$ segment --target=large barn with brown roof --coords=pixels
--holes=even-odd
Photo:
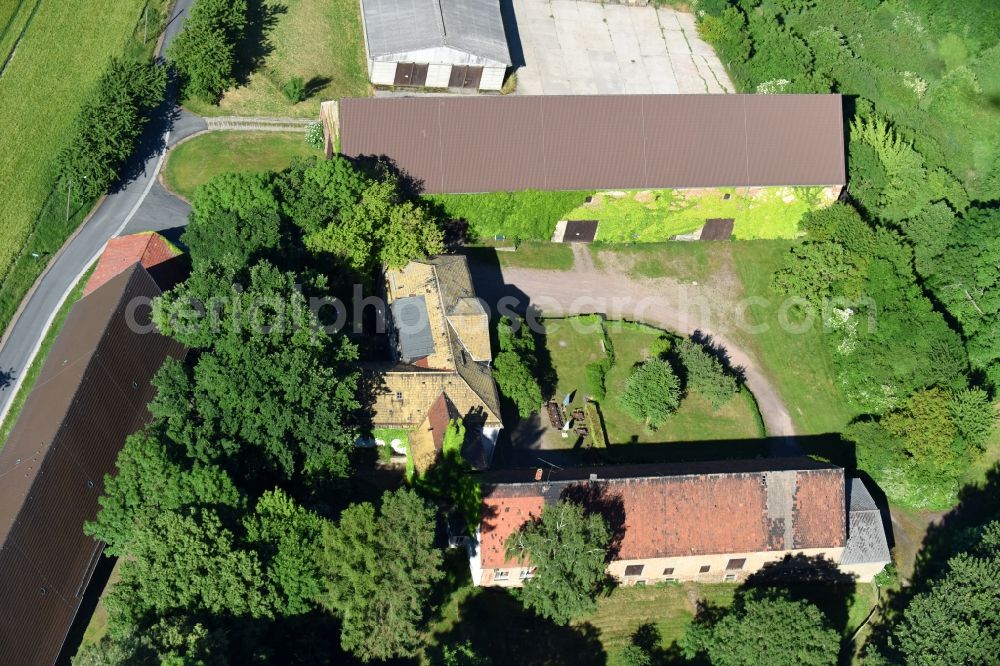
[[[469,555],[474,583],[481,585],[518,586],[535,574],[531,564],[506,557],[504,543],[527,522],[538,518],[546,505],[562,500],[576,501],[604,516],[613,535],[608,572],[624,584],[693,580],[706,582],[739,581],[768,564],[791,554],[825,558],[862,580],[870,580],[889,560],[889,552],[877,509],[860,479],[845,484],[844,469],[802,458],[679,464],[617,466],[594,468],[503,471],[490,476],[483,484],[482,520]]]
[[[824,188],[826,201],[834,201],[846,182],[843,116],[841,95],[663,95],[435,97],[344,99],[327,111],[328,127],[339,132],[341,151],[346,157],[385,156],[429,193],[470,193],[526,190],[593,190],[707,188],[727,187],[752,189],[773,186],[811,186]]]
[[[180,344],[155,332],[149,321],[149,302],[162,291],[141,263],[134,263],[113,276],[102,275],[102,283],[72,307],[10,436],[0,453],[0,664],[53,664],[59,655],[102,553],[103,544],[83,534],[83,523],[96,517],[105,475],[113,470],[115,460],[127,437],[150,419],[146,406],[154,394],[150,380],[167,357],[181,358],[185,351]]]

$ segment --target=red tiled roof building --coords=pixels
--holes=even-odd
[[[140,263],[154,278],[158,284],[163,285],[164,281],[157,278],[156,271],[168,264],[177,264],[169,261],[181,255],[181,251],[157,232],[145,232],[124,236],[115,237],[109,240],[93,272],[84,289],[83,296],[88,295],[115,277],[121,274],[136,263]]]
[[[669,580],[737,581],[786,556],[822,557],[838,565],[848,544],[848,500],[843,469],[802,458],[679,464],[615,466],[544,471],[539,479],[534,470],[513,470],[489,476],[483,486],[482,516],[471,561],[474,582],[481,585],[519,585],[533,573],[527,563],[506,558],[504,542],[524,524],[539,517],[545,505],[568,499],[603,514],[613,535],[607,571],[624,584],[659,582]],[[888,550],[867,562],[852,562],[839,568],[867,581],[888,561]]]

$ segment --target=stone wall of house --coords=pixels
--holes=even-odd
[[[861,582],[869,582],[883,568],[884,563],[848,565],[837,565],[843,552],[842,547],[764,552],[735,553],[646,559],[640,560],[615,560],[608,567],[608,571],[621,585],[650,584],[673,581],[692,581],[708,583],[731,582],[741,582],[768,564],[782,560],[786,555],[824,558],[828,560],[842,572],[854,576]],[[508,587],[519,587],[535,573],[532,569],[523,567],[505,569],[481,569],[478,585],[485,586]]]

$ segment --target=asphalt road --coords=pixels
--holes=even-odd
[[[204,119],[176,109],[175,101],[171,98],[148,124],[132,159],[125,169],[124,181],[101,203],[73,237],[52,260],[4,338],[0,354],[0,374],[6,378],[0,389],[0,421],[5,417],[13,396],[21,385],[25,371],[30,365],[52,320],[74,285],[98,256],[109,239],[120,234],[152,229],[157,230],[173,228],[186,220],[187,206],[165,192],[156,180],[167,147],[205,128]],[[192,0],[176,0],[164,34],[162,49],[166,48],[179,32]]]

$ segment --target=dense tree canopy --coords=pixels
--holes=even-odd
[[[248,0],[196,0],[184,22],[183,29],[168,48],[168,57],[181,76],[185,95],[213,103],[217,102],[224,92],[236,83],[237,48],[244,39],[248,20]]]
[[[687,631],[681,642],[683,651],[688,658],[703,656],[714,666],[744,666],[748,664],[768,664],[774,666],[827,666],[837,663],[841,637],[816,605],[804,600],[792,600],[778,590],[755,591],[751,589],[739,592],[733,606],[715,613],[703,613]]]
[[[343,647],[366,661],[414,655],[420,647],[420,632],[428,613],[427,596],[433,584],[441,578],[442,553],[433,546],[435,527],[433,508],[411,490],[401,490],[385,494],[378,509],[369,503],[355,504],[344,511],[337,524],[328,526],[324,534],[321,558],[326,587],[320,601],[342,619],[341,639]]]
[[[125,162],[133,153],[136,141],[147,121],[150,111],[163,102],[166,90],[166,72],[164,68],[148,61],[112,58],[77,116],[71,138],[58,155],[56,165],[62,189],[83,200],[101,195],[117,180]]]
[[[950,558],[942,574],[931,579],[925,589],[912,597],[904,609],[898,623],[890,627],[889,640],[881,659],[875,649],[869,655],[872,664],[903,662],[916,665],[980,664],[993,663],[1000,652],[1000,634],[996,631],[1000,623],[1000,521],[994,521],[977,529],[971,546]]]
[[[130,438],[118,459],[118,475],[107,479],[99,513],[86,532],[108,543],[108,552],[123,556],[120,581],[109,598],[110,620],[107,653],[134,662],[223,663],[265,658],[272,646],[261,635],[296,618],[321,618],[320,599],[329,602],[346,574],[322,558],[323,517],[340,499],[332,493],[348,473],[358,421],[356,350],[341,330],[321,326],[312,298],[328,295],[330,282],[368,279],[381,261],[400,263],[440,249],[440,226],[423,209],[399,196],[395,179],[382,171],[368,176],[345,160],[299,162],[280,174],[225,174],[198,190],[183,241],[190,248],[191,275],[154,302],[154,324],[190,349],[186,361],[168,360],[154,378],[153,422]],[[353,605],[333,608],[343,618],[344,646],[369,658],[414,652],[428,588],[437,580],[440,555],[433,547],[433,510],[411,493],[386,498],[370,546],[399,564],[394,568],[378,562],[380,575]],[[309,248],[308,235],[351,224],[365,233],[337,250]],[[354,519],[365,509],[354,508],[331,534],[345,534]],[[460,483],[460,501],[467,504],[479,496]],[[359,252],[367,257],[363,266],[345,261]],[[302,224],[291,217],[308,209]]]
[[[595,600],[605,581],[605,569],[611,533],[605,520],[599,513],[589,513],[580,505],[566,500],[544,507],[540,519],[528,523],[509,537],[505,545],[508,558],[536,567],[535,575],[526,581],[518,595],[524,605],[557,624],[563,625],[596,607]]]

